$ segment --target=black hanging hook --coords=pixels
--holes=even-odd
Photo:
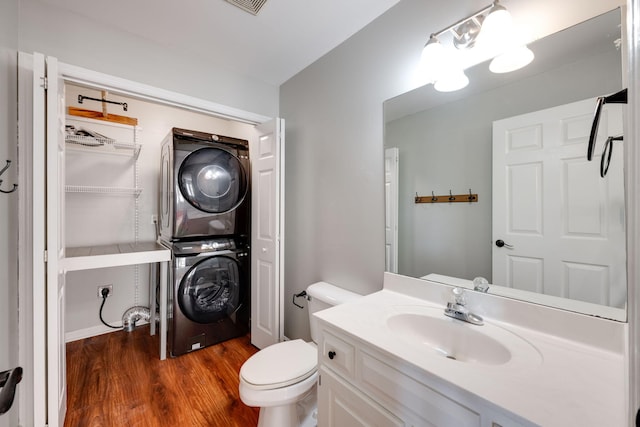
[[[597,98],[596,106],[589,138],[587,153],[587,160],[592,161],[593,153],[595,148],[601,112],[603,105],[616,103],[625,104],[628,102],[628,90],[626,88],[616,93],[608,96],[606,96]]]
[[[13,192],[17,189],[18,185],[17,184],[13,184],[13,188],[10,190],[4,190],[0,189],[0,192],[5,194],[9,194]],[[9,168],[11,164],[11,160],[6,160],[6,164],[0,171],[0,176]],[[3,180],[0,180],[0,185],[2,185]]]

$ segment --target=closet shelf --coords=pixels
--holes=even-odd
[[[84,193],[101,194],[124,195],[133,195],[137,198],[141,194],[142,190],[141,188],[117,187],[86,186],[76,185],[66,185],[65,189],[67,193]]]
[[[64,259],[64,267],[66,271],[75,271],[99,268],[114,267],[159,262],[165,262],[171,259],[171,251],[155,242],[142,242],[139,243],[104,245],[88,247],[66,248],[66,255]]]
[[[109,138],[103,138],[87,136],[73,135],[66,135],[65,140],[67,145],[67,149],[71,149],[75,151],[79,151],[103,154],[117,154],[132,155],[137,161],[141,148],[140,144],[120,142]]]

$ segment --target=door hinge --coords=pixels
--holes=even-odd
[[[49,251],[45,250],[43,256],[44,261],[45,263],[48,262],[48,252]]]
[[[48,89],[48,78],[46,76],[42,76],[44,77],[41,77],[42,83],[41,87],[43,87],[45,91],[46,90]]]

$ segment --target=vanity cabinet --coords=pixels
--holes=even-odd
[[[530,426],[534,425],[502,411],[479,398],[454,387],[411,365],[321,320],[321,335],[318,345],[319,356],[318,427],[369,426],[508,427]]]

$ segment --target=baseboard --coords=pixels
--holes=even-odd
[[[101,335],[112,332],[121,331],[122,321],[113,322],[114,327],[115,325],[121,327],[117,329],[109,328],[103,325],[99,325],[83,329],[67,332],[65,334],[65,342],[67,343],[79,340]],[[140,326],[150,323],[147,321],[140,321],[136,322],[136,326]]]

